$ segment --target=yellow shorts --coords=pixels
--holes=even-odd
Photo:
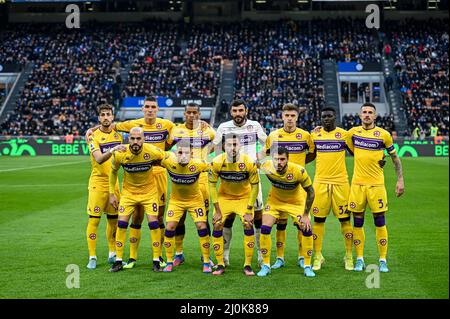
[[[387,195],[386,190],[384,185],[360,185],[352,184],[350,190],[350,194],[348,202],[348,210],[352,212],[359,213],[365,211],[367,205],[368,205],[372,213],[377,213],[384,212],[388,211],[388,206]]]
[[[199,187],[203,197],[204,203],[204,205],[207,211],[209,211],[209,203],[210,197],[208,179],[207,174],[209,173],[203,172],[205,173],[201,173],[199,181]]]
[[[334,215],[338,218],[345,218],[349,217],[349,213],[347,212],[347,208],[350,189],[349,183],[340,185],[336,184],[331,184],[316,182],[315,181],[313,185],[315,197],[312,207],[312,213],[314,217],[324,218],[328,216],[331,209],[333,210]]]
[[[191,216],[195,223],[202,222],[206,222],[207,218],[206,211],[204,205],[203,197],[200,194],[197,198],[186,200],[179,200],[172,198],[170,198],[166,214],[166,222],[179,222],[185,213],[188,212]]]
[[[87,214],[91,216],[101,217],[102,213],[109,215],[117,215],[118,211],[109,203],[109,191],[103,192],[105,191],[89,190],[88,197]],[[115,193],[118,200],[120,200],[120,194],[118,188]]]
[[[136,210],[138,206],[142,206],[145,213],[151,216],[158,216],[158,206],[157,193],[153,192],[152,194],[137,194],[123,193],[120,200],[119,207],[119,216],[128,216],[132,214]]]
[[[290,203],[282,202],[269,196],[264,211],[263,215],[269,215],[273,217],[278,220],[287,220],[290,215],[295,223],[293,224],[298,224],[298,216],[303,215],[305,207],[305,200],[297,203]]]
[[[237,199],[226,199],[220,197],[220,194],[219,197],[219,201],[218,199],[219,206],[221,210],[222,216],[222,223],[224,223],[228,216],[234,213],[239,216],[243,224],[244,222],[244,215],[247,211],[247,203],[248,205],[249,198]],[[251,212],[253,217],[254,213],[254,208],[252,208]]]
[[[168,183],[167,176],[167,172],[164,168],[164,171],[162,171],[154,173],[154,177],[157,191],[158,195],[158,200],[157,202],[159,207],[167,205],[166,204],[167,194]]]

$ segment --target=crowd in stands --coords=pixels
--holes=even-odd
[[[402,23],[392,23],[389,28],[388,36],[393,47],[393,52],[392,56],[395,62],[395,68],[402,98],[402,104],[408,120],[407,135],[413,136],[416,128],[424,132],[425,136],[431,136],[431,127],[438,126],[438,135],[449,136],[449,63],[448,52],[449,46],[448,19],[444,20],[416,21],[407,20]]]
[[[32,65],[32,70],[16,104],[16,108],[0,126],[0,135],[52,135],[81,134],[97,121],[96,106],[103,101],[119,105],[122,98],[129,96],[148,96],[152,95],[191,98],[218,98],[220,84],[221,60],[228,59],[237,60],[234,98],[241,98],[248,102],[250,119],[259,121],[268,132],[282,126],[281,106],[289,102],[298,105],[301,110],[299,126],[308,130],[320,124],[320,109],[325,105],[322,63],[323,59],[350,62],[380,62],[382,53],[390,50],[389,55],[393,57],[408,122],[408,135],[419,125],[425,129],[436,123],[440,134],[448,134],[448,34],[444,32],[449,21],[393,23],[386,35],[391,45],[388,49],[380,42],[376,30],[365,28],[365,20],[338,19],[299,22],[289,21],[257,23],[248,21],[230,24],[202,24],[183,28],[179,23],[159,22],[148,22],[144,24],[84,25],[84,29],[71,31],[54,25],[10,25],[0,32],[0,61],[15,62],[23,66]],[[395,131],[392,114],[378,116],[378,124],[390,131]],[[359,123],[359,117],[345,114],[341,123],[346,128]],[[395,89],[391,78],[385,88]],[[120,72],[127,71],[126,78],[122,79]]]

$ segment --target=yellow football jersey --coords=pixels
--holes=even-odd
[[[261,165],[261,171],[265,173],[272,185],[272,186],[269,192],[269,197],[279,201],[289,203],[291,204],[300,202],[304,199],[305,193],[303,189],[304,188],[312,185],[311,179],[303,166],[288,161],[288,166],[286,171],[282,176],[277,172],[271,160],[268,160]]]
[[[388,131],[376,126],[373,129],[367,130],[360,126],[358,127],[354,127],[348,131],[347,140],[347,145],[354,154],[354,170],[352,182],[353,184],[362,185],[384,185],[384,177],[383,170],[378,163],[383,157],[384,150],[386,149],[389,154],[393,154],[396,152],[392,137]]]
[[[146,123],[144,118],[133,120],[129,120],[124,122],[120,122],[115,124],[116,130],[126,132],[128,133],[133,127],[142,127],[144,134],[145,142],[157,147],[164,151],[165,149],[165,144],[172,132],[172,128],[176,125],[170,121],[165,119],[157,118],[156,119],[155,123],[151,125]],[[163,168],[158,166],[154,168],[154,173],[158,173],[165,172]]]
[[[338,127],[335,130],[328,132],[322,128],[319,133],[312,133],[311,138],[315,146],[316,154],[317,154],[316,158],[315,175],[314,180],[321,183],[334,184],[348,184],[348,177],[345,160],[347,131]]]
[[[234,163],[229,162],[227,159],[226,153],[222,153],[222,154],[214,158],[209,171],[209,181],[216,184],[220,176],[219,196],[228,199],[241,199],[250,197],[251,191],[251,184],[259,184],[259,176],[257,168],[251,157],[245,154],[240,154],[238,160]]]
[[[266,152],[274,145],[282,146],[287,148],[289,152],[289,161],[300,165],[305,167],[306,151],[314,152],[314,145],[311,139],[310,133],[302,129],[298,128],[293,132],[289,133],[284,130],[284,128],[281,128],[272,132],[271,132],[266,141],[266,145],[265,146]]]
[[[115,152],[113,156],[112,165],[112,169],[117,170],[122,166],[124,170],[122,193],[124,194],[128,193],[135,194],[144,194],[156,191],[156,187],[154,182],[154,178],[152,172],[153,165],[165,158],[165,152],[152,145],[144,143],[141,152],[136,155],[131,152],[128,143],[126,152]]]
[[[89,145],[91,165],[91,173],[89,181],[89,189],[95,188],[96,190],[108,192],[109,186],[109,177],[111,170],[111,158],[101,164],[97,163],[92,153],[98,149],[102,154],[108,152],[109,150],[122,143],[122,137],[117,131],[113,130],[109,133],[102,132],[100,129],[94,131],[92,135],[89,138]]]
[[[210,127],[203,130],[200,126],[195,129],[188,129],[184,124],[180,124],[173,128],[172,133],[168,139],[168,143],[173,145],[181,141],[185,140],[189,141],[192,147],[193,151],[193,158],[196,159],[207,160],[208,154],[208,149],[207,145],[213,141],[215,137],[215,130]]]
[[[201,173],[206,171],[209,169],[209,165],[204,161],[197,159],[192,159],[185,167],[178,164],[175,154],[170,152],[166,152],[166,158],[161,163],[162,166],[166,168],[172,184],[171,193],[171,198],[178,200],[189,201],[189,199],[202,195],[199,186],[199,178]]]

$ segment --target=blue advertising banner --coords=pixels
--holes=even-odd
[[[189,103],[194,102],[201,106],[213,107],[215,103],[215,98],[205,98],[191,99],[179,98],[161,97],[157,97],[157,103],[159,107],[183,107]],[[141,96],[142,97],[127,97],[123,99],[122,106],[124,108],[138,108],[142,107],[144,103],[145,97]]]

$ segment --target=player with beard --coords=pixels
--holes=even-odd
[[[231,103],[230,110],[232,120],[219,124],[213,144],[215,146],[216,154],[218,154],[222,151],[225,135],[231,133],[240,137],[241,154],[247,154],[256,164],[257,160],[257,141],[263,145],[266,143],[267,136],[259,122],[247,119],[248,113],[248,108],[243,100],[236,100]],[[259,183],[259,190],[257,198],[255,202],[254,213],[255,238],[258,254],[258,262],[260,266],[262,262],[262,258],[260,250],[260,238],[262,219],[263,202],[262,195],[262,187]],[[232,226],[236,215],[231,213],[225,221],[223,227],[224,249],[223,256],[224,262],[227,267],[230,263],[230,247],[232,236]]]

